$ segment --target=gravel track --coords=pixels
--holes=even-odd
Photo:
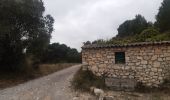
[[[21,84],[17,86],[11,88],[3,89],[5,90],[0,90],[0,100],[73,100],[71,99],[75,96],[74,95],[73,91],[71,91],[70,86],[70,80],[71,80],[73,76],[80,67],[80,65],[76,65],[76,66],[71,67],[60,71],[50,75],[37,79],[33,80],[23,84]]]

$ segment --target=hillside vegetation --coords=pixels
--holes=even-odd
[[[127,20],[118,27],[118,32],[117,36],[114,37],[108,40],[99,39],[92,42],[92,44],[125,44],[129,43],[144,42],[151,42],[166,41],[170,41],[170,0],[163,0],[162,4],[157,15],[156,16],[156,21],[154,22],[147,21],[144,17],[145,16],[139,15],[141,14],[136,15],[134,19],[128,20]],[[84,44],[89,44],[90,42],[88,41]]]
[[[15,71],[19,71],[24,72],[22,71],[27,70],[27,67],[31,67],[38,66],[38,64],[43,63],[51,63],[68,62],[70,63],[81,62],[80,57],[80,53],[75,49],[69,47],[64,44],[54,43],[55,44],[50,44],[50,40],[52,36],[54,20],[52,16],[48,14],[49,15],[45,15],[45,9],[44,2],[41,0],[0,0],[0,20],[1,18],[0,25],[0,70],[5,71],[13,72]]]
[[[46,75],[68,67],[75,64],[67,64],[70,63],[81,63],[81,55],[76,49],[68,47],[67,45],[63,44],[56,43],[50,44],[50,40],[52,36],[54,20],[52,16],[48,14],[47,16],[45,13],[45,8],[43,0],[0,0],[0,88],[11,86],[20,83],[24,82],[28,80]],[[41,65],[45,63],[47,65]],[[66,64],[60,64],[64,62]]]

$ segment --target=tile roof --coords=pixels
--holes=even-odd
[[[141,42],[135,43],[123,44],[117,45],[119,44],[91,44],[85,45],[81,48],[84,49],[88,49],[103,48],[114,48],[129,47],[143,46],[154,45],[170,45],[170,41],[164,41],[160,42]]]

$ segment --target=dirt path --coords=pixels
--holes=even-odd
[[[24,84],[19,85],[15,87],[9,88],[4,90],[0,90],[0,100],[72,100],[74,94],[72,92],[69,87],[70,87],[70,81],[72,78],[74,74],[80,67],[80,65],[77,65],[55,73],[51,75],[47,76],[44,77],[39,79],[33,80]]]

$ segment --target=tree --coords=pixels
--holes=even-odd
[[[46,18],[45,16],[43,21],[44,27],[43,25],[42,29],[39,30],[40,32],[37,37],[34,38],[30,40],[27,41],[30,42],[30,45],[28,45],[27,50],[27,52],[32,54],[36,56],[37,58],[41,58],[43,53],[47,48],[50,42],[51,34],[53,30],[53,25],[54,21],[53,17],[50,16],[52,15],[47,15]]]
[[[123,37],[126,37],[135,35],[140,33],[149,26],[148,25],[148,24],[146,20],[143,16],[139,15],[136,15],[135,19],[131,20],[128,20],[124,22],[124,23],[120,25],[118,29],[118,33],[117,37],[121,37],[119,38]]]
[[[0,67],[4,66],[6,70],[7,69],[17,69],[16,66],[19,66],[23,61],[26,55],[22,50],[27,49],[27,55],[29,54],[36,56],[37,58],[40,57],[40,56],[42,52],[49,43],[50,41],[51,34],[53,30],[53,26],[54,20],[50,15],[44,16],[45,7],[44,6],[42,0],[0,0],[0,28],[0,49],[2,50],[0,53]]]
[[[80,63],[81,61],[81,56],[79,52],[75,49],[73,48],[74,49],[70,49],[67,54],[67,62],[72,63]]]
[[[44,52],[44,56],[42,58],[42,62],[49,63],[55,63],[66,62],[73,63],[77,62],[75,63],[81,62],[81,56],[80,54],[76,49],[68,47],[68,46],[64,44],[54,43],[49,45],[47,50]]]
[[[170,30],[170,0],[163,0],[161,7],[160,6],[159,11],[157,15],[156,16],[156,20],[157,20],[155,24],[156,24],[156,25],[160,30],[162,32]]]
[[[86,45],[90,45],[92,43],[89,41],[87,41],[82,44]]]

